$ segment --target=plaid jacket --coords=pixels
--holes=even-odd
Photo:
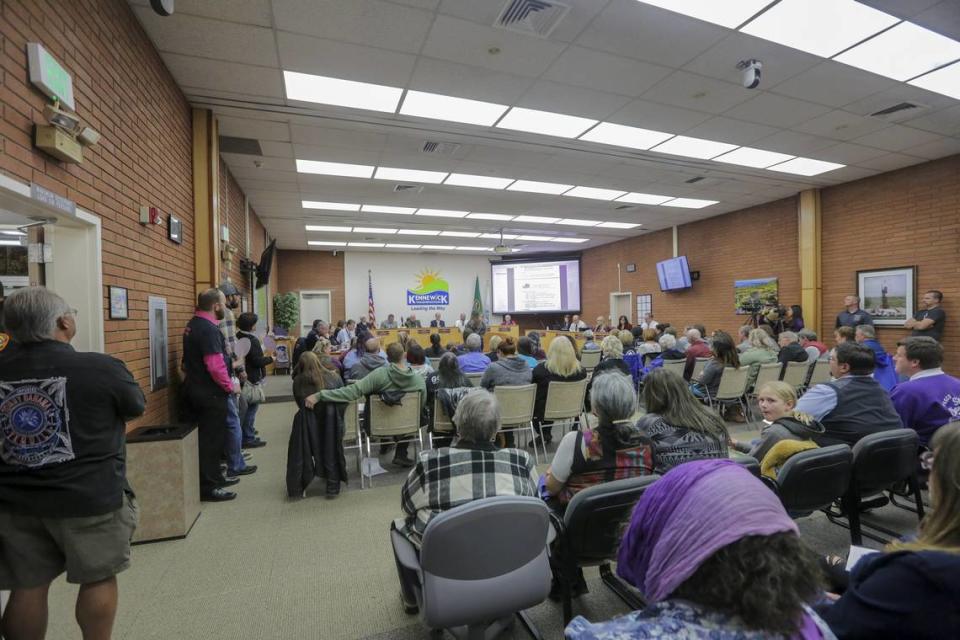
[[[498,449],[491,443],[458,443],[457,447],[434,449],[421,452],[416,465],[410,472],[401,492],[401,505],[405,516],[395,520],[395,528],[419,548],[427,524],[432,518],[442,512],[478,499],[506,495],[537,497],[537,477],[533,460],[526,451],[511,448]]]
[[[235,349],[237,340],[234,315],[231,309],[225,308],[225,313],[224,317],[219,323],[219,328],[225,339],[226,348],[234,375],[244,369],[243,365],[235,366],[233,364],[236,351]]]

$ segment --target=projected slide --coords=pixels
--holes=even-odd
[[[512,263],[492,264],[493,304],[493,313],[575,312],[580,310],[580,262],[575,260],[542,261],[525,263]]]

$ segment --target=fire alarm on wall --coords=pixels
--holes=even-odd
[[[158,225],[162,223],[161,215],[158,208],[149,206],[141,206],[140,211],[140,224],[145,226],[150,225]]]

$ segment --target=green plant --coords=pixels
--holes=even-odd
[[[275,324],[289,330],[297,324],[299,317],[299,300],[297,294],[293,292],[289,292],[284,294],[276,294],[273,299],[274,321]]]

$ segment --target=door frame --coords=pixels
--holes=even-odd
[[[609,297],[610,311],[609,315],[612,319],[612,323],[616,323],[620,314],[617,310],[617,306],[615,300],[619,299],[626,298],[627,302],[627,311],[625,314],[630,322],[633,323],[633,296],[632,292],[610,292]]]

